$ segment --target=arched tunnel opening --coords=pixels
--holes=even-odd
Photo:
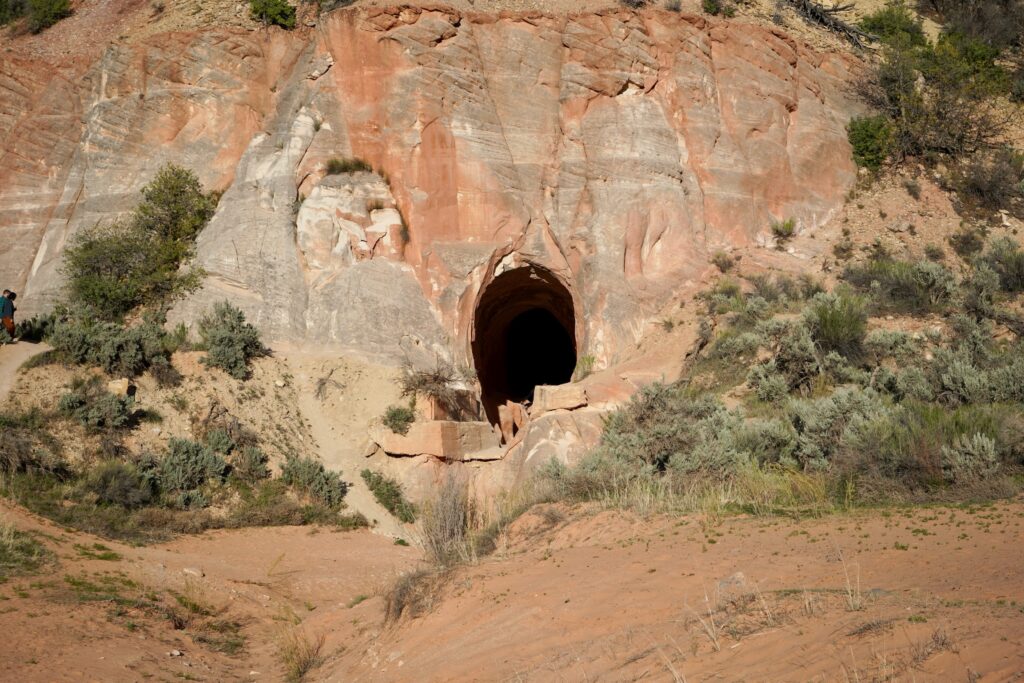
[[[535,386],[563,384],[571,380],[577,361],[574,308],[570,292],[553,274],[542,268],[534,266],[515,269],[501,274],[486,287],[475,314],[472,348],[475,366],[481,389],[481,399],[488,421],[498,423],[498,407],[509,401],[517,402],[532,401]]]

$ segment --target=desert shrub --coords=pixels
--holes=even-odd
[[[919,0],[919,4],[922,9],[936,13],[946,26],[947,31],[968,36],[999,49],[1014,45],[1019,42],[1024,32],[1024,8],[1018,0]]]
[[[450,418],[457,420],[462,419],[468,411],[464,403],[465,399],[465,392],[460,392],[459,385],[465,381],[467,374],[446,361],[438,360],[432,368],[416,369],[410,364],[404,365],[400,381],[403,397],[414,399],[419,396],[435,400]]]
[[[892,128],[887,118],[879,115],[874,116],[856,117],[852,119],[847,126],[848,140],[853,150],[853,156],[857,165],[874,171],[879,169],[887,158],[892,135]]]
[[[28,10],[28,5],[27,0],[0,0],[0,26],[5,25],[24,16]]]
[[[342,479],[340,473],[327,471],[322,463],[309,458],[291,456],[286,458],[281,474],[282,481],[294,489],[332,509],[340,506],[349,486]]]
[[[720,15],[729,18],[735,16],[735,7],[727,0],[702,0],[702,8],[705,13],[713,15]]]
[[[144,473],[132,464],[115,461],[105,461],[90,471],[83,482],[83,489],[95,496],[97,503],[104,505],[114,505],[129,509],[139,508],[153,501],[156,493],[156,480],[148,473]]]
[[[886,309],[915,312],[939,309],[948,304],[957,292],[957,283],[951,272],[940,264],[924,260],[913,263],[886,258],[875,258],[861,265],[850,266],[845,269],[842,278],[861,291],[870,293],[876,304]]]
[[[16,325],[16,336],[23,341],[36,342],[42,341],[50,335],[57,320],[56,314],[51,313],[50,314],[38,315],[28,319],[18,321]]]
[[[804,324],[790,324],[783,326],[781,333],[766,332],[777,339],[773,360],[776,370],[785,378],[790,390],[807,388],[815,377],[821,373],[821,364],[817,348],[809,330]]]
[[[934,244],[927,244],[924,248],[925,257],[929,260],[935,262],[940,262],[945,259],[946,255],[942,247]]]
[[[883,359],[890,358],[898,360],[907,360],[916,358],[919,352],[917,343],[909,334],[900,331],[882,330],[874,330],[865,336],[863,346],[868,356],[877,366]]]
[[[77,379],[72,384],[72,391],[61,396],[58,402],[58,409],[61,414],[76,420],[88,429],[96,431],[129,427],[132,423],[134,400],[131,396],[120,397],[113,395],[104,388],[97,376],[89,379]]]
[[[736,262],[734,258],[724,251],[716,251],[711,258],[711,262],[717,267],[720,272],[725,273],[732,269],[735,265]]]
[[[999,274],[983,261],[974,265],[970,274],[963,283],[964,304],[967,310],[979,317],[992,317],[995,313],[995,300],[1000,290],[1000,281]]]
[[[186,439],[170,438],[166,452],[159,464],[159,480],[161,488],[168,492],[177,492],[190,497],[180,501],[182,507],[202,507],[197,490],[209,481],[217,481],[222,479],[227,469],[227,463],[220,456],[201,444]]]
[[[825,352],[834,351],[849,358],[856,358],[861,354],[863,341],[866,331],[867,315],[864,301],[858,296],[844,292],[817,295],[804,311],[803,318],[816,344]]]
[[[757,332],[736,332],[729,329],[717,338],[711,352],[712,357],[723,358],[733,358],[755,353],[765,341]]]
[[[942,463],[943,471],[947,479],[953,482],[959,482],[967,480],[979,480],[993,475],[1000,469],[1000,461],[997,454],[994,440],[980,433],[976,433],[969,436],[961,436],[951,445],[942,447]]]
[[[747,378],[748,383],[754,391],[758,399],[766,403],[774,403],[786,397],[789,392],[789,385],[787,379],[779,373],[773,360],[766,363],[758,364],[752,367]]]
[[[266,350],[261,343],[258,330],[246,321],[243,312],[226,301],[214,305],[212,311],[203,316],[198,322],[199,333],[207,350],[207,355],[201,361],[212,367],[220,368],[237,379],[245,379],[249,373],[249,361],[253,358],[265,354]]]
[[[167,362],[166,336],[162,328],[162,318],[158,316],[148,316],[139,324],[127,328],[117,323],[101,322],[87,316],[73,318],[59,320],[54,324],[48,340],[62,360],[69,363],[95,365],[112,375],[131,378],[139,374],[155,362]]]
[[[29,17],[28,28],[33,33],[39,33],[55,24],[62,19],[70,16],[72,12],[69,0],[28,0]]]
[[[984,248],[986,234],[985,228],[981,226],[962,225],[962,227],[948,238],[949,243],[957,255],[966,260],[970,259]]]
[[[416,518],[416,509],[406,498],[400,483],[384,475],[365,468],[361,473],[362,478],[378,502],[387,510],[401,521],[407,523],[413,523]]]
[[[50,416],[36,408],[21,412],[8,411],[0,412],[0,474],[10,475],[23,472],[53,472],[62,473],[66,468],[61,455],[61,443],[48,432]]]
[[[407,434],[411,426],[415,420],[415,412],[412,406],[392,405],[387,408],[383,420],[383,424],[394,433],[402,435]]]
[[[76,315],[87,313],[104,320],[118,320],[139,305],[165,305],[173,299],[198,287],[202,274],[199,270],[181,268],[192,255],[196,237],[212,215],[216,202],[212,196],[204,194],[196,176],[189,170],[166,164],[142,191],[143,199],[126,221],[84,230],[78,233],[64,252],[65,293],[69,309]]]
[[[270,477],[270,471],[268,467],[269,458],[260,448],[253,446],[247,446],[235,451],[231,458],[231,476],[244,482],[253,483]]]
[[[1005,75],[994,59],[998,53],[979,41],[961,35],[943,34],[937,43],[921,45],[897,38],[886,42],[882,51],[882,58],[871,71],[862,89],[866,100],[889,121],[891,128],[889,151],[898,161],[908,156],[931,158],[941,154],[958,158],[988,147],[1002,136],[1010,120],[993,96],[1006,87]]]
[[[975,154],[959,167],[954,175],[953,184],[957,191],[971,202],[984,209],[995,211],[1009,207],[1013,201],[1021,198],[1024,181],[1024,156],[1015,150],[1003,148],[990,153]]]
[[[854,420],[876,419],[887,414],[890,408],[879,394],[869,389],[842,387],[829,396],[820,399],[792,401],[790,405],[790,421],[797,433],[797,447],[794,453],[795,460],[803,467],[825,468],[838,451],[845,428]]]
[[[783,242],[793,237],[796,232],[796,224],[793,218],[777,221],[772,221],[770,225],[772,234],[778,241]]]
[[[284,0],[250,0],[250,12],[253,19],[267,25],[276,25],[286,29],[291,29],[295,27],[296,17],[295,9]]]
[[[325,171],[327,175],[335,175],[348,173],[365,172],[372,172],[372,168],[366,161],[356,158],[330,158],[325,167]]]
[[[219,428],[214,428],[207,431],[204,437],[205,445],[214,452],[224,455],[228,455],[235,449],[236,445],[235,441],[225,429]]]
[[[979,260],[997,273],[1000,287],[1004,292],[1017,293],[1024,291],[1024,252],[1016,241],[1008,237],[1003,237],[992,241],[988,249]]]
[[[901,2],[896,1],[865,16],[859,23],[861,29],[885,42],[922,46],[927,44],[927,39],[923,30],[921,21]]]

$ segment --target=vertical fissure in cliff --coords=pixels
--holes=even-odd
[[[486,287],[476,309],[472,347],[473,357],[481,389],[481,400],[488,419],[495,424],[498,420],[498,407],[509,401],[520,403],[532,401],[535,387],[539,385],[558,385],[570,381],[576,365],[577,349],[575,312],[571,292],[549,271],[536,265],[509,270],[494,278]]]

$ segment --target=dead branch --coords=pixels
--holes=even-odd
[[[838,4],[828,7],[811,0],[786,0],[805,20],[819,25],[845,38],[860,49],[865,47],[864,40],[876,40],[876,38],[841,19],[837,15],[853,8],[854,3]]]

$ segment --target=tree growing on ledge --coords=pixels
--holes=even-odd
[[[250,0],[251,17],[265,25],[277,25],[287,29],[295,28],[296,18],[295,9],[283,0]]]

